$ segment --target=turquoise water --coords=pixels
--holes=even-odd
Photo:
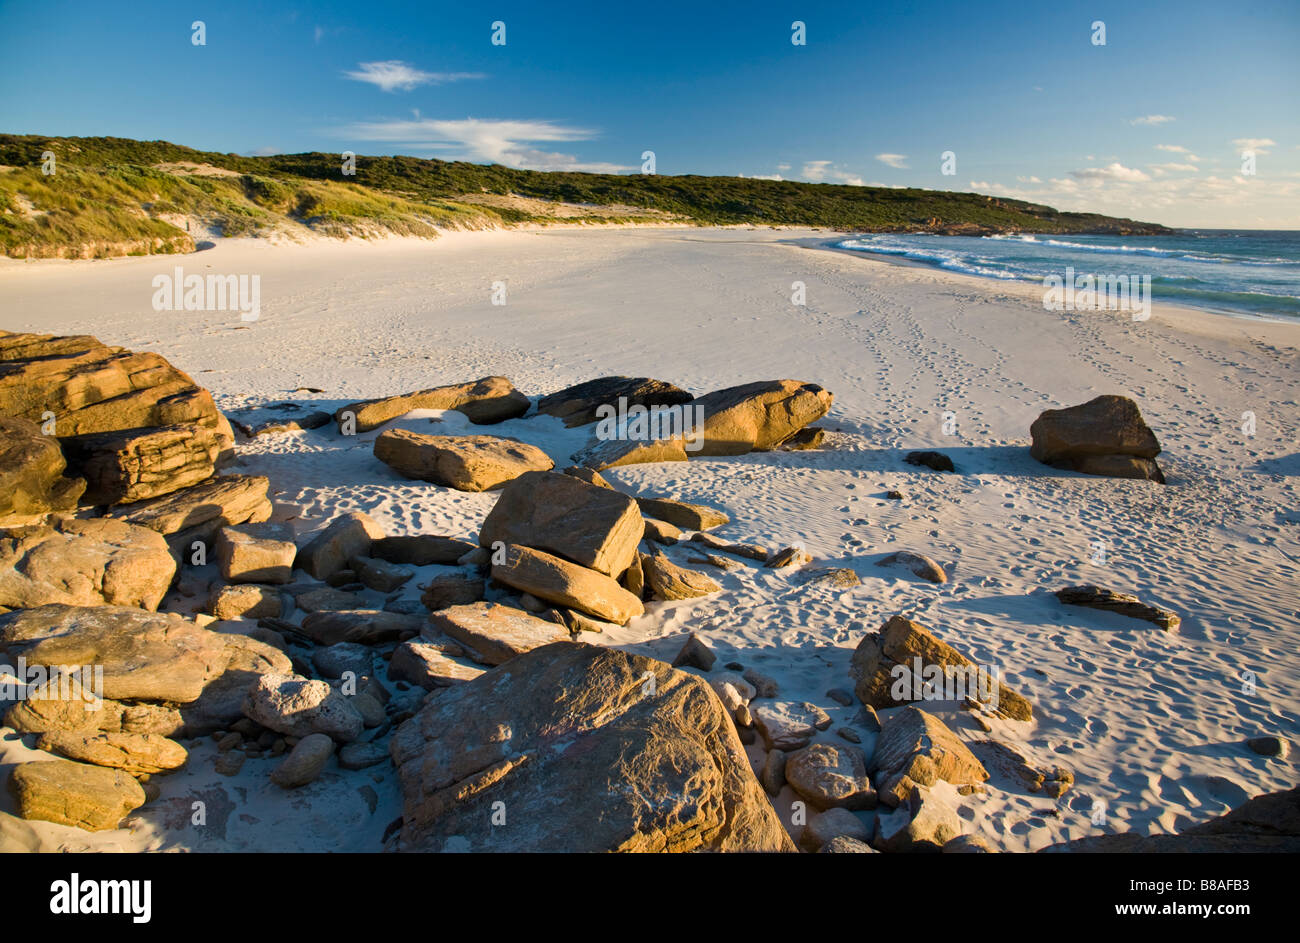
[[[1300,231],[1184,230],[1175,235],[1154,237],[1017,235],[982,237],[900,234],[860,235],[835,243],[839,248],[902,258],[976,276],[1041,282],[1048,275],[1064,276],[1068,266],[1081,275],[1150,277],[1154,301],[1191,306],[1232,314],[1243,314],[1280,319],[1300,319]]]

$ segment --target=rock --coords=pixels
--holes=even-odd
[[[818,385],[789,380],[755,382],[712,392],[695,400],[692,406],[703,410],[704,420],[702,435],[692,456],[736,455],[751,451],[763,451],[775,448],[806,426],[826,415],[833,401],[833,395]]]
[[[775,797],[779,794],[786,783],[785,771],[786,761],[786,754],[782,750],[774,748],[768,751],[758,779],[769,796]]]
[[[640,554],[635,553],[633,560],[620,578],[621,585],[639,600],[643,600],[645,596],[645,577]]]
[[[671,524],[652,518],[644,518],[645,539],[668,546],[675,545],[678,541],[682,534],[681,530]]]
[[[690,539],[692,543],[698,543],[715,550],[733,554],[761,562],[766,562],[771,554],[767,548],[757,544],[733,544],[709,534],[701,532],[692,535]]]
[[[759,705],[750,704],[754,722],[768,750],[777,749],[790,753],[807,746],[817,730],[828,729],[832,720],[819,708],[807,702],[772,702]]]
[[[414,576],[414,571],[388,562],[364,556],[350,558],[349,564],[361,582],[368,588],[383,593],[390,593],[398,589]]]
[[[674,525],[685,530],[708,530],[728,523],[730,519],[721,512],[706,506],[662,498],[635,498],[636,502],[642,514]]]
[[[364,727],[369,730],[383,725],[387,719],[384,705],[369,692],[376,690],[382,690],[382,686],[373,683],[366,691],[359,691],[350,695],[344,692],[353,707],[362,718]]]
[[[710,671],[717,658],[706,644],[696,633],[692,632],[672,663],[672,667],[694,667],[706,671]]]
[[[299,550],[295,566],[302,569],[316,579],[325,580],[337,572],[346,568],[349,560],[358,556],[369,556],[372,543],[383,538],[384,534],[380,525],[367,515],[359,512],[350,512],[335,518],[305,546]]]
[[[812,556],[801,547],[790,546],[776,553],[765,562],[765,567],[775,569],[793,566],[802,566],[812,561]]]
[[[378,610],[338,610],[311,613],[303,621],[299,630],[318,645],[334,645],[341,642],[352,642],[365,645],[370,645],[397,640],[406,633],[418,634],[425,623],[420,617]]]
[[[364,645],[352,642],[343,642],[317,649],[311,654],[311,662],[323,678],[338,679],[350,672],[356,678],[369,675],[372,671],[374,655],[371,649]]]
[[[641,560],[647,586],[654,598],[669,601],[694,598],[721,591],[721,586],[705,574],[678,566],[670,561],[664,554],[658,552],[653,555],[643,555]]]
[[[881,801],[893,805],[903,802],[911,789],[918,785],[928,787],[941,779],[956,785],[977,784],[988,780],[988,772],[966,746],[937,718],[915,707],[906,707],[883,722],[871,763],[874,779]]]
[[[1041,767],[1029,758],[1023,748],[1005,742],[993,740],[978,740],[969,744],[969,748],[986,769],[1002,774],[1018,781],[1032,794],[1043,790],[1050,798],[1059,798],[1073,785],[1074,775],[1062,766]]]
[[[64,337],[0,332],[0,414],[40,422],[45,412],[55,413],[55,436],[63,437],[192,423],[217,431],[224,453],[233,450],[233,433],[226,418],[217,410],[210,393],[196,385],[192,379],[155,353],[127,351],[119,347],[110,347],[89,336]]]
[[[566,852],[627,851],[791,851],[793,845],[753,775],[732,724],[703,680],[646,658],[598,646],[566,643],[546,646],[523,654],[477,680],[441,692],[393,735],[391,751],[403,789],[404,804],[401,831],[391,846],[401,851],[492,850]],[[492,811],[507,809],[506,825],[493,827]]]
[[[1091,474],[1146,479],[1164,483],[1164,477],[1154,460],[1161,450],[1155,435],[1145,423],[1135,402],[1130,398],[1104,394],[1076,407],[1044,411],[1031,426],[1031,455],[1044,464]]]
[[[389,751],[387,745],[381,743],[359,741],[345,745],[339,752],[339,767],[348,770],[358,770],[367,768],[389,761]]]
[[[904,495],[901,491],[894,489],[886,491],[885,498],[892,500],[904,500]]]
[[[482,435],[470,436],[435,436],[416,433],[401,429],[390,429],[382,433],[374,442],[374,456],[405,477],[430,482],[462,491],[477,492],[495,489],[526,472],[552,469],[554,463],[545,452],[535,446],[513,439]]]
[[[613,627],[611,623],[607,623],[590,618],[582,614],[566,608],[561,614],[564,622],[572,633],[576,634],[582,632],[602,633],[608,628]]]
[[[142,428],[69,437],[61,443],[70,466],[88,482],[82,502],[97,505],[117,505],[156,497],[198,484],[212,476],[223,448],[229,447],[215,428],[190,423],[156,428]]]
[[[282,613],[281,593],[277,590],[269,587],[248,584],[216,586],[209,602],[209,610],[214,617],[220,620],[226,620],[242,618],[256,619],[270,617],[279,617]]]
[[[263,674],[286,674],[292,671],[292,662],[284,652],[263,641],[242,634],[222,634],[218,636],[224,644],[229,659],[223,671],[206,685],[198,699],[183,706],[180,711],[187,736],[204,736],[217,730],[226,729],[244,719],[243,707],[244,697],[251,684]]]
[[[533,616],[519,609],[487,602],[452,607],[432,613],[429,618],[430,631],[439,632],[463,644],[475,659],[489,665],[500,665],[519,655],[536,648],[569,638],[567,627]]]
[[[745,565],[733,560],[712,554],[705,554],[701,555],[693,555],[688,558],[687,562],[692,563],[709,565],[725,571],[735,569],[744,569]]]
[[[818,450],[824,442],[825,430],[818,427],[805,427],[781,442],[779,449],[783,451]]]
[[[622,625],[645,612],[641,600],[623,588],[611,577],[543,552],[515,545],[506,545],[504,552],[504,561],[491,567],[491,577],[497,581],[555,604],[572,608],[604,620]]]
[[[477,547],[462,556],[456,561],[457,565],[469,567],[474,567],[485,573],[491,563],[492,555],[486,548]]]
[[[817,809],[840,808],[853,810],[874,808],[877,800],[866,774],[866,758],[862,751],[852,746],[840,746],[824,743],[815,743],[788,756],[785,768],[785,778],[793,790]]]
[[[942,853],[993,853],[994,850],[983,837],[977,835],[963,834],[954,837],[945,842],[941,849]]]
[[[42,434],[40,425],[14,416],[0,415],[0,527],[34,523],[49,512],[74,510],[87,483],[73,476],[65,476],[66,462],[56,438]]]
[[[180,712],[173,707],[151,704],[124,704],[115,700],[96,696],[92,690],[83,690],[79,682],[65,678],[27,689],[23,698],[12,705],[4,716],[4,724],[21,733],[63,732],[89,734],[97,731],[138,734],[156,734],[166,737],[175,737],[184,728]]]
[[[483,578],[476,573],[469,573],[461,571],[437,575],[431,579],[421,598],[421,602],[430,610],[438,610],[456,606],[467,605],[480,601],[484,598],[485,588]]]
[[[844,835],[837,835],[829,840],[818,849],[818,853],[876,853],[874,849],[863,841]]]
[[[249,688],[244,701],[244,713],[250,719],[268,729],[288,736],[305,737],[314,733],[322,733],[341,743],[351,742],[359,737],[364,727],[363,718],[352,705],[348,697],[331,689],[327,682],[302,678],[291,674],[266,674],[257,678]]]
[[[145,792],[131,775],[121,769],[111,769],[58,759],[22,763],[15,768],[9,781],[9,789],[15,800],[18,815],[23,819],[47,821],[93,831],[115,829],[128,813],[143,805],[146,800]]]
[[[826,696],[843,706],[850,706],[853,702],[853,693],[843,688],[831,688],[826,691]]]
[[[861,744],[861,736],[857,731],[850,727],[840,727],[835,731],[837,736],[853,744]]]
[[[425,690],[452,686],[473,680],[483,673],[483,669],[461,663],[450,658],[435,645],[419,640],[411,640],[401,643],[394,652],[388,666],[389,680],[409,682]]]
[[[0,615],[0,649],[12,658],[24,657],[28,665],[102,667],[102,696],[117,700],[146,700],[186,703],[196,700],[206,684],[224,670],[230,658],[222,635],[201,628],[178,615],[147,612],[137,608],[113,606],[84,607],[49,605],[38,608],[19,610]]]
[[[590,484],[613,490],[613,486],[602,476],[596,471],[588,467],[577,465],[564,468],[562,473],[577,478]]]
[[[290,432],[316,429],[328,425],[332,418],[331,413],[294,402],[282,402],[236,409],[226,413],[233,427],[249,439],[264,435],[277,435]]]
[[[689,458],[682,439],[653,440],[625,439],[616,439],[594,440],[570,456],[570,460],[595,472],[628,465],[670,462],[685,462]]]
[[[164,535],[173,535],[173,546],[188,552],[192,541],[199,540],[210,545],[214,542],[216,533],[224,526],[266,521],[273,510],[267,494],[269,481],[265,476],[223,475],[162,496],[117,507],[113,512],[114,518],[144,527]]]
[[[236,583],[259,583],[282,584],[290,582],[297,549],[290,537],[288,528],[282,525],[247,524],[242,526],[224,527],[217,531],[215,543],[216,558],[220,575],[228,581]]]
[[[371,557],[392,563],[410,566],[443,565],[456,564],[461,557],[476,549],[476,545],[469,541],[444,536],[428,535],[386,537],[372,542],[369,552]]]
[[[150,530],[122,522],[100,518],[83,520],[57,517],[46,523],[0,529],[0,605],[12,608],[32,608],[50,604],[73,606],[114,605],[156,610],[178,569],[164,539]]]
[[[517,391],[507,378],[494,376],[468,383],[439,387],[396,396],[360,402],[343,407],[334,414],[342,429],[348,413],[355,417],[355,432],[365,432],[416,409],[454,410],[463,413],[473,424],[493,424],[523,416],[531,405],[527,397]]]
[[[53,730],[43,733],[37,743],[37,748],[75,760],[99,766],[121,769],[133,775],[162,773],[179,768],[187,759],[187,751],[178,743],[157,734],[137,734],[121,732],[88,733]]]
[[[214,762],[214,770],[221,775],[228,776],[234,776],[239,774],[246,759],[246,754],[240,751],[231,750],[218,755]]]
[[[962,822],[954,809],[924,786],[912,786],[909,794],[894,812],[877,817],[876,848],[888,852],[939,852],[947,842],[962,834]]]
[[[799,840],[800,847],[809,852],[816,852],[837,838],[843,838],[864,844],[870,840],[871,832],[866,824],[846,808],[837,807],[809,816]]]
[[[1132,618],[1148,621],[1167,631],[1177,631],[1182,619],[1170,611],[1141,602],[1137,596],[1118,592],[1093,585],[1083,585],[1064,588],[1055,592],[1056,597],[1063,603],[1114,612]]]
[[[328,736],[322,733],[314,733],[303,737],[292,749],[288,755],[270,775],[272,782],[285,789],[297,788],[315,781],[321,774],[334,752],[334,741]]]
[[[312,614],[343,611],[356,611],[366,605],[366,600],[355,592],[331,587],[320,587],[299,592],[293,597],[296,605],[305,612]],[[358,583],[344,584],[361,590],[362,585]]]
[[[778,693],[778,685],[775,680],[751,668],[743,670],[743,680],[749,684],[753,692],[750,698],[775,698]]]
[[[484,522],[479,535],[479,546],[489,549],[498,541],[530,548],[565,558],[608,576],[617,576],[625,571],[631,562],[644,532],[644,521],[635,501],[621,493],[584,482],[571,476],[552,472],[533,472],[519,477],[507,486]]]
[[[877,633],[864,636],[854,653],[850,671],[855,680],[855,692],[863,703],[878,708],[888,708],[915,701],[965,699],[986,705],[1006,717],[1023,721],[1032,720],[1033,706],[1025,698],[998,682],[993,672],[972,662],[959,652],[937,638],[924,626],[895,615]]]
[[[545,396],[538,401],[538,414],[558,417],[570,428],[594,422],[602,417],[600,407],[626,412],[631,406],[640,406],[651,410],[690,402],[693,398],[690,393],[670,383],[650,378],[633,378],[621,376],[610,376],[587,381]]]
[[[881,722],[878,714],[875,708],[870,705],[864,704],[854,718],[854,722],[870,732],[877,733],[881,730]]]
[[[904,457],[904,462],[916,466],[927,467],[935,471],[948,472],[956,472],[950,457],[940,452],[934,451],[910,451]]]
[[[731,671],[723,671],[712,675],[708,682],[717,690],[720,685],[729,685],[734,689],[744,703],[747,704],[756,697],[756,688],[739,675]]]
[[[1251,751],[1259,755],[1284,759],[1289,755],[1290,746],[1288,741],[1280,737],[1272,735],[1268,735],[1247,739],[1246,744]]]
[[[930,582],[940,584],[947,582],[948,577],[942,566],[927,556],[909,551],[898,551],[877,561],[876,565],[881,567],[902,566],[908,569],[915,575]]]

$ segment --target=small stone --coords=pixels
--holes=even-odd
[[[373,742],[354,742],[343,747],[339,754],[339,764],[341,768],[349,770],[359,770],[380,764],[389,759],[389,752],[386,745]]]
[[[863,841],[844,835],[837,835],[821,846],[817,853],[878,853]]]
[[[762,769],[759,776],[759,781],[768,795],[774,797],[778,795],[786,783],[785,769],[786,763],[786,755],[781,749],[773,749],[768,752]]]
[[[787,547],[770,557],[765,564],[766,568],[774,569],[805,565],[813,560],[811,555],[801,548],[792,546]]]
[[[692,632],[672,663],[672,667],[694,667],[709,672],[716,661],[716,656],[696,633]]]
[[[826,691],[826,696],[843,706],[850,706],[853,702],[853,697],[852,692],[842,688],[833,688]]]
[[[1269,735],[1249,739],[1246,744],[1250,750],[1259,755],[1284,759],[1289,755],[1289,742],[1278,736]]]
[[[271,781],[285,789],[296,788],[310,783],[319,777],[334,751],[334,741],[324,734],[311,734],[301,739],[285,759],[271,774]]]
[[[861,744],[861,737],[856,731],[849,727],[841,727],[836,730],[836,734],[850,743],[857,744]]]
[[[776,698],[779,690],[777,682],[773,679],[751,668],[744,670],[743,677],[754,689],[754,698]]]
[[[214,768],[217,773],[226,776],[233,776],[239,773],[246,759],[245,753],[232,750],[218,755],[214,763]]]
[[[930,468],[935,471],[954,472],[955,468],[950,458],[942,453],[935,451],[913,451],[906,454],[903,460],[908,464]]]
[[[849,810],[841,808],[833,808],[810,816],[800,837],[800,846],[806,851],[815,852],[836,837],[845,837],[865,844],[870,838],[870,831],[867,825]]]
[[[397,589],[412,578],[414,574],[413,570],[381,560],[363,556],[357,556],[350,559],[349,566],[356,573],[359,580],[367,587],[379,592],[388,593]]]

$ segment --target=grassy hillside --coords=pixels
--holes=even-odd
[[[969,193],[771,181],[732,177],[617,175],[516,170],[507,167],[404,157],[357,157],[355,176],[343,176],[340,155],[319,153],[255,157],[197,151],[168,143],[119,139],[0,135],[0,251],[14,257],[91,257],[192,251],[208,231],[225,236],[310,232],[339,237],[390,234],[432,236],[441,228],[477,228],[527,222],[646,222],[671,220],[701,224],[801,225],[859,231],[924,231],[977,234],[1003,232],[1160,234],[1164,227],[1091,214],[1061,213],[1049,207]],[[42,174],[42,154],[54,153],[56,173]]]

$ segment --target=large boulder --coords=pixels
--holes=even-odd
[[[690,452],[692,457],[742,454],[746,452],[772,450],[804,427],[825,415],[832,405],[833,395],[818,385],[791,380],[772,380],[755,382],[712,392],[695,400],[691,407],[703,409],[704,422],[701,442],[689,443],[700,447]]]
[[[184,725],[179,709],[166,705],[142,703],[127,704],[108,698],[97,696],[93,689],[84,688],[79,680],[62,676],[27,689],[22,699],[14,703],[4,715],[3,724],[23,733],[59,732],[89,734],[99,731],[109,733],[156,734],[166,737],[174,737],[182,732]]]
[[[657,519],[686,530],[704,531],[729,523],[729,517],[722,512],[707,506],[663,498],[639,497],[635,499],[644,516]]]
[[[337,572],[347,568],[349,559],[359,556],[369,556],[372,543],[384,537],[384,532],[378,523],[362,512],[348,512],[336,518],[298,551],[295,566],[302,569],[318,580],[326,580]]]
[[[609,576],[618,576],[630,565],[644,532],[644,523],[636,502],[630,497],[562,473],[540,471],[523,474],[507,485],[479,531],[479,544],[490,549],[496,541],[520,545],[560,556]]]
[[[983,765],[943,722],[933,715],[914,707],[907,707],[886,719],[878,736],[870,765],[881,802],[893,807],[905,801],[916,786],[931,786],[940,779],[956,785],[974,785],[985,781],[990,777]]]
[[[683,404],[692,400],[692,394],[671,383],[650,378],[636,378],[621,376],[606,376],[574,385],[541,398],[538,403],[538,414],[560,417],[568,428],[595,422],[599,417],[598,412],[602,406],[613,408],[639,406],[649,409]]]
[[[115,829],[127,814],[145,803],[146,795],[137,781],[128,772],[59,759],[23,763],[14,770],[9,782],[9,789],[16,803],[18,815],[25,819],[41,820],[93,831]]]
[[[570,634],[565,626],[538,618],[520,609],[488,602],[477,602],[472,604],[454,606],[432,613],[429,618],[429,631],[439,632],[461,643],[478,662],[494,666],[501,664],[523,653],[557,641],[567,641]]]
[[[135,429],[75,436],[63,440],[63,449],[71,467],[88,481],[83,503],[96,505],[117,505],[157,497],[200,483],[213,475],[224,443],[215,429],[194,423],[158,428]]]
[[[555,464],[541,448],[513,439],[485,435],[465,436],[435,436],[416,433],[403,429],[391,429],[380,434],[374,444],[374,456],[405,477],[426,481],[462,491],[477,492],[494,489],[525,473],[552,469]]]
[[[0,413],[40,423],[47,412],[55,415],[54,435],[61,437],[193,423],[216,432],[224,456],[233,452],[233,433],[226,418],[217,409],[210,393],[158,354],[110,347],[89,336],[62,337],[0,332]]]
[[[29,608],[54,603],[76,606],[89,606],[103,603],[155,610],[166,592],[178,568],[163,537],[150,530],[119,521],[99,518],[83,520],[59,517],[46,524],[36,524],[0,530],[0,606]]]
[[[336,421],[343,427],[349,414],[354,417],[356,433],[368,431],[409,412],[420,409],[457,410],[475,424],[493,424],[525,415],[531,402],[515,389],[510,381],[504,377],[492,376],[468,383],[444,386],[406,394],[355,403],[339,409],[335,414]]]
[[[83,480],[65,476],[66,462],[57,439],[43,434],[38,424],[17,417],[0,415],[0,526],[34,523],[49,512],[74,510],[86,484]]]
[[[470,682],[440,692],[394,734],[390,749],[403,787],[403,826],[390,847],[400,851],[624,852],[747,851],[794,851],[792,843],[754,776],[730,718],[705,681],[654,660],[599,646],[565,643],[537,648]]]
[[[1161,449],[1156,437],[1143,419],[1136,403],[1131,398],[1103,394],[1079,406],[1045,411],[1031,424],[1031,455],[1039,461],[1052,466],[1095,475],[1153,480],[1164,484],[1164,477],[1154,459]]]
[[[516,545],[508,545],[504,548],[502,562],[492,564],[491,577],[499,582],[546,601],[575,609],[604,620],[622,625],[645,612],[641,600],[625,589],[613,578],[597,571],[583,567],[547,553]]]
[[[120,732],[72,732],[55,730],[43,733],[36,744],[38,748],[74,760],[99,766],[121,769],[133,775],[149,775],[171,771],[183,765],[187,758],[187,751],[177,742],[156,734],[140,734]]]
[[[221,528],[217,533],[215,547],[218,568],[223,579],[238,583],[264,583],[281,584],[290,582],[297,552],[289,528],[283,525],[264,523]]]
[[[1002,685],[988,667],[978,665],[936,637],[925,626],[895,615],[878,632],[864,636],[853,655],[850,670],[856,681],[855,692],[863,703],[876,708],[887,708],[925,700],[969,699],[984,704],[1009,718],[1024,721],[1032,720],[1033,705],[1019,694]]]
[[[231,656],[220,634],[199,627],[176,613],[154,613],[132,607],[47,605],[38,608],[16,610],[0,615],[0,650],[12,658],[23,657],[28,665],[81,667],[102,672],[102,696],[117,700],[148,700],[184,704],[200,697],[206,684],[225,670]]]
[[[852,746],[827,743],[815,743],[792,754],[787,758],[784,770],[785,779],[796,793],[818,809],[841,808],[852,810],[873,808],[877,803],[866,772],[866,757],[860,749]]]
[[[250,719],[268,729],[287,736],[304,737],[317,733],[324,734],[341,743],[351,742],[360,736],[364,727],[363,718],[346,695],[335,690],[325,681],[311,680],[290,674],[266,674],[258,677],[250,686],[245,696],[244,713]]]

